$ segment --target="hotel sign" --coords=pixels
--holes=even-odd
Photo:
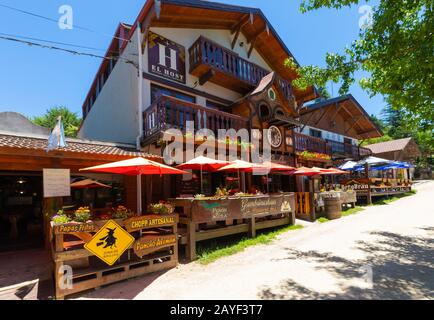
[[[185,47],[150,31],[149,30],[148,41],[148,69],[150,73],[184,84],[186,83],[186,68],[185,64],[186,54]]]

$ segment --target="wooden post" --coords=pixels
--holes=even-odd
[[[250,219],[249,220],[249,235],[251,238],[255,238],[256,236],[256,218],[254,216]]]
[[[309,178],[309,193],[310,197],[309,198],[310,212],[309,212],[311,220],[315,222],[316,216],[314,201],[314,195],[315,197],[314,188],[313,179]]]
[[[46,250],[50,250],[51,248],[51,241],[52,239],[50,221],[51,223],[51,217],[56,214],[58,210],[62,209],[63,203],[63,198],[59,197],[57,198],[45,198],[43,201],[43,212],[44,234],[44,245]]]
[[[176,222],[173,226],[173,234],[177,235],[176,236],[176,240],[177,240],[174,246],[174,251],[173,253],[177,263],[178,263],[179,258],[178,247],[179,243],[178,232],[178,225]],[[179,216],[177,219],[179,220]]]
[[[187,235],[186,254],[187,260],[192,261],[196,260],[196,224],[193,222],[189,222],[187,226]]]
[[[365,165],[365,175],[368,181],[368,187],[367,200],[367,204],[370,205],[372,204],[371,185],[371,182],[369,176],[369,165],[367,162]]]
[[[56,300],[64,300],[64,295],[61,291],[60,284],[58,283],[64,276],[64,272],[62,272],[60,271],[64,264],[61,260],[60,262],[55,262],[55,268],[54,272],[58,276],[54,277],[54,281],[58,282],[56,283],[55,284],[55,290]]]

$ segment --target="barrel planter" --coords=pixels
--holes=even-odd
[[[332,220],[338,219],[342,217],[342,210],[341,201],[339,197],[328,197],[324,199],[325,212],[327,219]]]

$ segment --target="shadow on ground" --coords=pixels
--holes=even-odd
[[[339,293],[320,293],[304,286],[291,279],[285,281],[277,288],[265,288],[257,295],[261,299],[399,299],[403,300],[414,299],[434,299],[434,228],[430,227],[420,228],[427,233],[422,236],[404,236],[399,234],[387,232],[373,232],[369,233],[379,238],[374,242],[359,241],[356,248],[366,253],[366,259],[360,260],[350,260],[332,254],[313,251],[306,252],[298,251],[288,248],[288,255],[282,259],[298,259],[317,264],[315,269],[328,272],[339,280]],[[350,284],[352,280],[360,282],[366,274],[364,266],[372,267],[373,284],[371,288]]]

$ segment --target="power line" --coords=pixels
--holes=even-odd
[[[39,14],[24,10],[0,3],[0,7],[1,7],[14,11],[35,17],[58,24],[59,21],[55,19],[41,15]],[[102,35],[108,37],[113,38],[124,41],[131,42],[131,40],[115,36],[100,32],[98,32],[89,28],[76,25],[73,25],[74,28],[85,31],[93,33]]]
[[[55,46],[38,43],[32,41],[24,40],[12,37],[6,36],[0,36],[0,39],[3,40],[15,42],[29,45],[30,46],[34,46],[42,48],[49,49],[66,52],[75,55],[86,56],[95,58],[99,58],[105,60],[121,60],[125,62],[125,63],[132,64],[135,68],[139,69],[137,63],[131,60],[117,56],[103,56],[91,53],[82,52],[74,50],[59,47]]]
[[[0,32],[0,36],[10,37],[27,40],[37,41],[54,44],[62,45],[72,47],[77,47],[77,48],[93,50],[105,52],[106,50],[99,48],[91,47],[80,45],[62,42],[53,41],[51,40],[47,40],[36,38],[25,36],[11,34],[3,33]]]

